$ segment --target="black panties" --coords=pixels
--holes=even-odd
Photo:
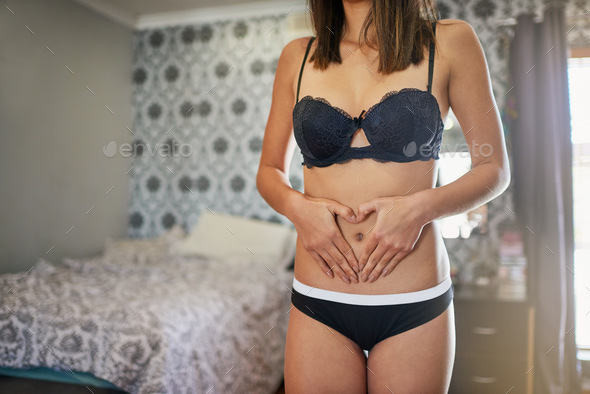
[[[294,306],[303,313],[339,332],[357,343],[366,354],[379,342],[385,339],[416,327],[433,319],[445,311],[452,301],[453,297],[453,289],[451,280],[449,276],[443,282],[431,288],[414,292],[379,295],[363,295],[331,291],[315,288],[304,284],[294,279],[291,300]]]

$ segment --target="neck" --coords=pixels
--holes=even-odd
[[[368,0],[342,0],[345,17],[345,33],[342,39],[344,41],[357,43],[359,41],[359,37],[363,23],[372,6],[372,1]],[[369,30],[370,34],[374,30],[374,26],[372,25]]]

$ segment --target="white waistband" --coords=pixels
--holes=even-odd
[[[295,277],[293,281],[293,289],[306,296],[331,301],[343,303],[361,305],[386,305],[412,303],[431,299],[441,295],[450,288],[452,284],[451,277],[449,276],[436,286],[426,289],[413,292],[374,295],[346,293],[320,289],[301,283]]]

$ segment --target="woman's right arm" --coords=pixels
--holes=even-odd
[[[290,41],[284,48],[279,58],[274,81],[271,106],[263,140],[261,156],[256,181],[257,189],[264,200],[277,212],[285,216],[295,225],[298,236],[307,250],[326,275],[333,277],[332,270],[346,283],[357,282],[358,262],[350,246],[343,236],[335,221],[335,215],[339,215],[351,223],[355,223],[354,212],[351,208],[329,199],[310,197],[292,188],[288,177],[288,173],[296,144],[293,133],[292,113],[295,102],[294,82],[300,68],[308,38],[301,38]]]

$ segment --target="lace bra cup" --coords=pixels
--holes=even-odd
[[[438,159],[444,125],[441,116],[441,112],[436,98],[431,92],[434,55],[434,44],[430,46],[428,85],[427,91],[416,88],[405,88],[385,94],[380,101],[356,117],[337,107],[331,105],[325,98],[306,96],[299,100],[299,89],[303,70],[310,47],[315,37],[312,37],[308,44],[306,53],[300,70],[297,93],[297,101],[293,110],[293,120],[294,136],[303,156],[305,165],[309,168],[313,166],[324,167],[336,163],[342,163],[355,159],[370,158],[382,162],[408,162],[418,160]],[[363,129],[369,145],[357,147],[350,146],[353,136],[359,128]],[[436,30],[436,22],[433,22],[433,30]]]
[[[389,92],[376,104],[367,110],[364,117],[353,117],[345,111],[332,105],[325,99],[305,96],[295,106],[293,112],[294,135],[304,158],[304,162],[308,167],[315,166],[322,167],[351,160],[369,157],[382,162],[392,161],[403,162],[422,160],[438,159],[444,125],[436,98],[429,92],[415,88],[405,88],[398,91]],[[359,128],[363,129],[369,145],[358,147],[350,147],[353,136]]]

